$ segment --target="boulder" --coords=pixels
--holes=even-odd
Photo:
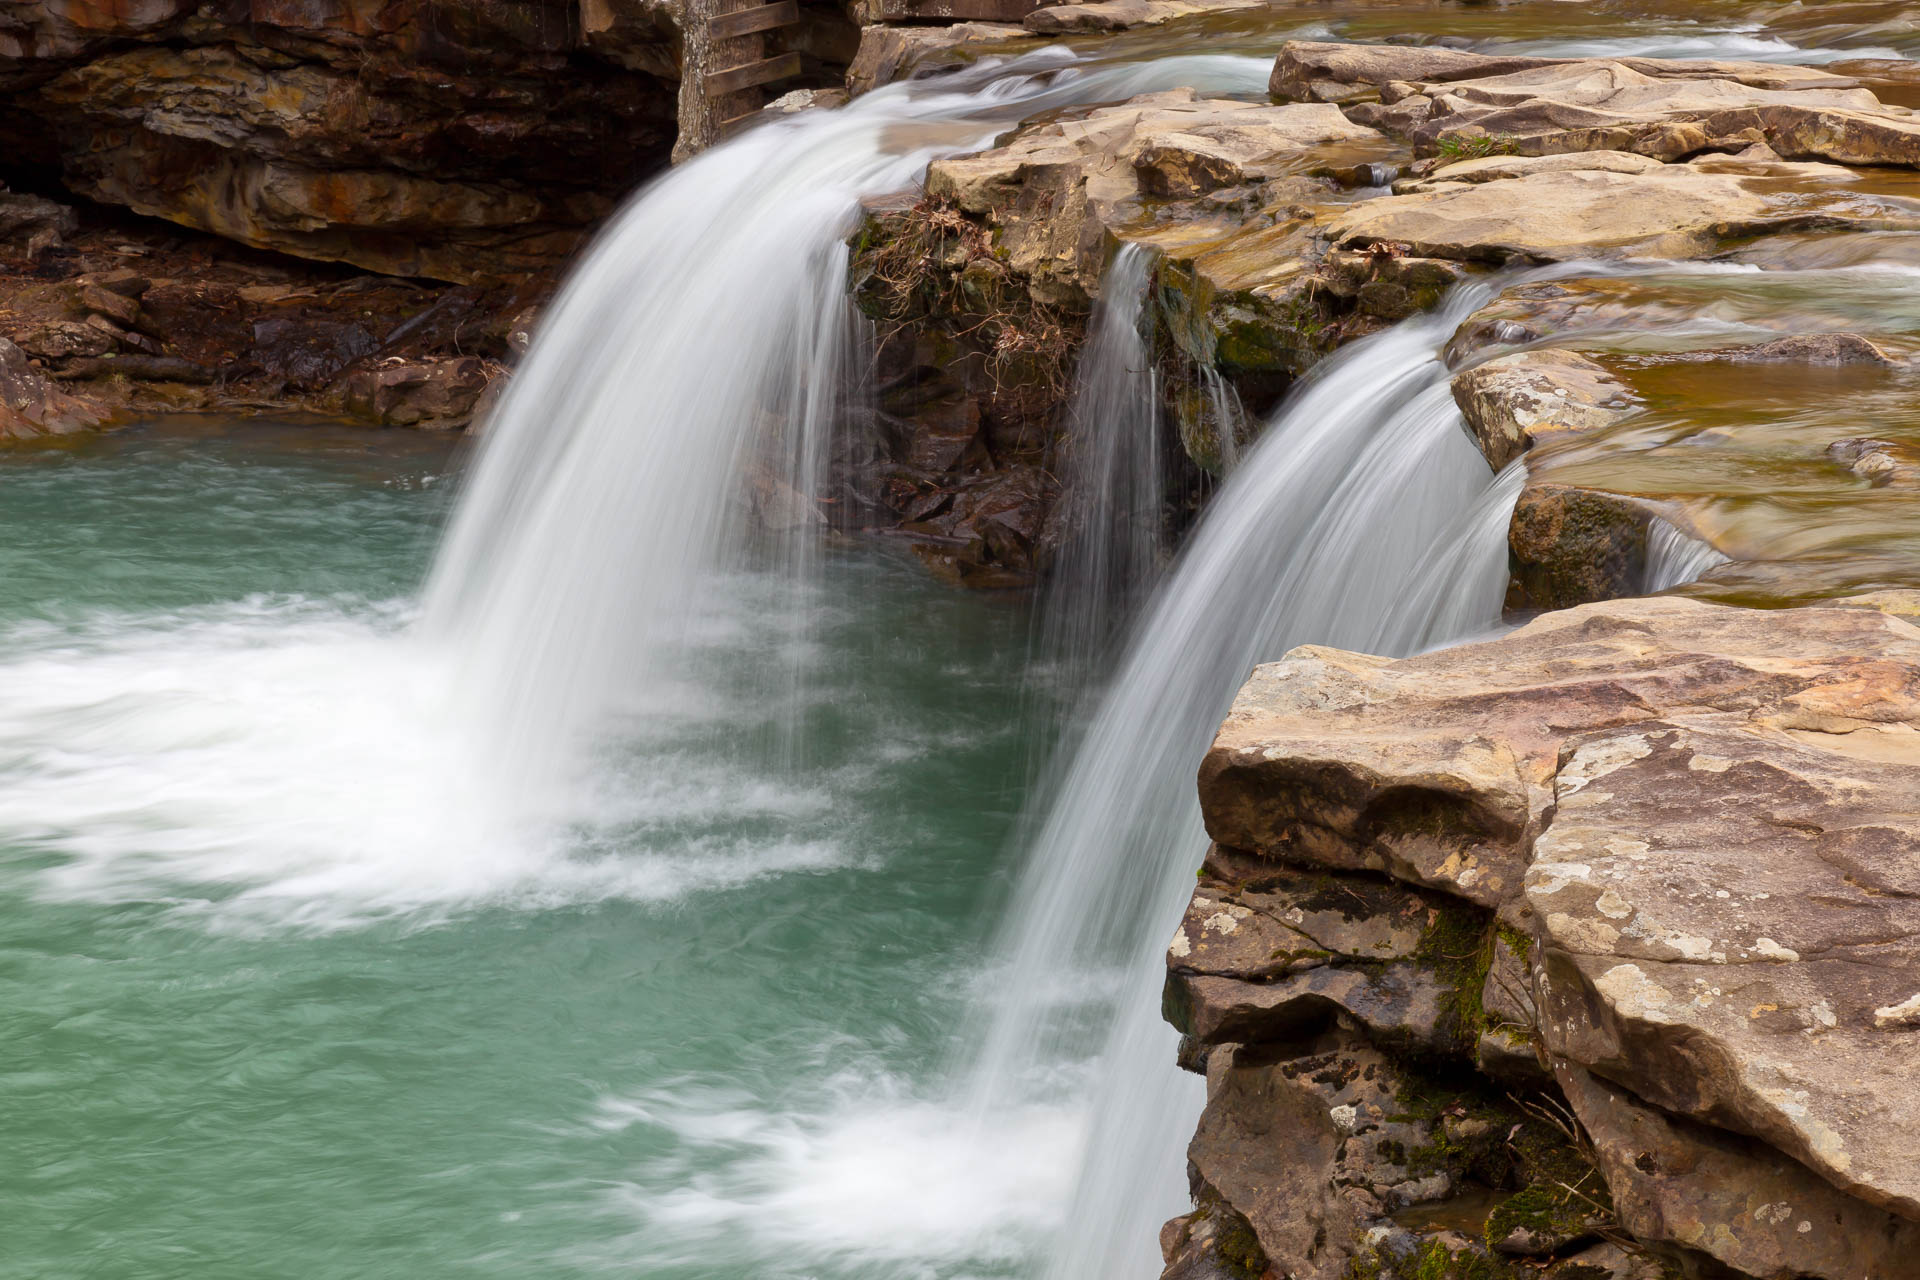
[[[1394,661],[1307,647],[1253,673],[1201,769],[1200,797],[1218,866],[1369,868],[1497,910],[1511,954],[1487,963],[1483,1025],[1510,1021],[1543,1052],[1596,1148],[1623,1227],[1641,1240],[1698,1250],[1749,1276],[1893,1275],[1920,1225],[1908,1059],[1920,1019],[1920,627],[1856,605],[1757,612],[1668,597],[1592,605],[1545,615],[1499,639]],[[1315,1035],[1307,1021],[1264,1023],[1238,1014],[1249,1041]],[[1496,1212],[1487,1231],[1493,1244],[1532,1248],[1559,1233],[1502,1229]],[[1526,993],[1493,990],[1500,969]],[[1282,984],[1343,967],[1289,972]],[[1349,1006],[1339,1025],[1367,1028]]]
[[[1637,594],[1647,579],[1650,523],[1658,513],[1653,503],[1588,487],[1530,480],[1517,500],[1509,527],[1510,562],[1518,605],[1532,608],[1559,609]]]
[[[0,183],[0,248],[29,260],[37,259],[47,249],[57,247],[77,229],[77,219],[72,208],[41,196],[10,192]]]
[[[475,357],[441,357],[410,361],[395,357],[350,373],[339,390],[342,407],[350,416],[383,426],[402,426],[430,430],[454,429],[467,426],[482,395],[503,371],[491,362]]]
[[[1223,847],[1327,869],[1380,871],[1494,909],[1518,902],[1535,840],[1553,813],[1559,754],[1576,733],[1637,724],[1685,707],[1712,707],[1722,715],[1751,714],[1820,687],[1848,688],[1886,663],[1920,662],[1920,630],[1875,610],[1818,607],[1767,613],[1662,597],[1603,603],[1546,614],[1499,639],[1394,661],[1310,646],[1256,669],[1237,698],[1200,769],[1200,799],[1209,835]]]
[[[861,29],[858,51],[846,73],[846,88],[856,96],[900,79],[909,78],[916,68],[936,59],[1032,37],[1025,28],[1005,23],[966,22],[945,26],[868,25]]]
[[[1897,363],[1870,340],[1858,334],[1841,332],[1788,336],[1734,351],[1727,358],[1737,363],[1799,363],[1820,366],[1871,365],[1890,366]]]
[[[106,417],[103,411],[82,398],[70,395],[53,386],[32,364],[27,354],[11,342],[0,338],[0,440],[18,440],[75,433],[98,425]]]
[[[1685,167],[1664,166],[1658,170],[1637,174],[1592,170],[1535,173],[1508,181],[1478,184],[1360,202],[1332,221],[1327,232],[1335,246],[1360,246],[1380,242],[1402,245],[1415,255],[1490,263],[1543,262],[1640,254],[1684,258],[1714,253],[1728,238],[1790,223],[1793,217],[1734,177],[1702,173]]]
[[[1628,387],[1595,361],[1572,352],[1544,348],[1493,359],[1454,376],[1452,394],[1489,465],[1497,471],[1542,440],[1608,427],[1637,413],[1640,407]]]
[[[1913,633],[1729,724],[1717,713],[1671,716],[1573,738],[1555,781],[1555,814],[1536,844],[1525,895],[1542,929],[1541,1025],[1548,1051],[1595,1071],[1665,1110],[1759,1137],[1864,1202],[1920,1218],[1920,1170],[1912,1159],[1911,1036],[1920,1026],[1920,787],[1920,665],[1908,645],[1920,632],[1889,619],[1886,625]]]

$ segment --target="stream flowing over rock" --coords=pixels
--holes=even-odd
[[[444,656],[458,738],[505,826],[560,814],[622,717],[667,735],[669,692],[726,708],[685,715],[704,743],[783,739],[743,807],[780,840],[766,875],[842,868],[834,791],[787,795],[808,733],[859,738],[860,679],[816,699],[812,626],[836,604],[823,548],[888,539],[942,584],[1039,597],[1028,704],[1084,679],[1089,702],[1012,746],[970,721],[992,752],[1067,753],[999,791],[944,792],[930,831],[973,804],[1039,852],[1003,945],[1016,990],[991,991],[967,1121],[994,1145],[1037,1074],[1079,1109],[1043,1132],[1047,1160],[1084,1163],[1064,1229],[1034,1208],[929,1262],[899,1243],[823,1250],[832,1264],[938,1276],[1042,1265],[1049,1280],[1107,1280],[1150,1220],[1180,1134],[1191,1205],[1158,1233],[1165,1280],[1892,1280],[1920,1266],[1920,334],[1920,39],[1912,5],[1451,4],[1451,0],[804,0],[14,0],[0,9],[0,447],[36,465],[99,431],[196,414],[481,436],[481,454],[412,639]],[[786,1177],[829,1122],[774,1113],[747,1138],[737,1109],[672,1132],[679,1216],[760,1214],[770,1175],[699,1148],[764,1143]],[[685,1107],[644,1077],[577,1128],[640,1130]],[[924,1163],[1008,1199],[1007,1158],[969,1165],[944,1129]],[[862,1198],[903,1150],[890,1112],[855,1148]],[[784,1241],[748,1266],[686,1252],[710,1270],[814,1275],[816,1258]],[[709,850],[636,802],[609,847],[657,825],[682,863]],[[918,767],[955,752],[946,721],[882,745]],[[972,919],[940,982],[978,980]],[[567,843],[566,877],[597,876],[620,859]],[[925,644],[918,631],[863,619],[861,644]],[[890,1049],[893,1009],[835,1043]],[[708,660],[762,668],[723,690],[702,685]],[[1178,1069],[1204,1082],[1204,1110],[1181,1110]],[[1118,1169],[1129,1131],[1165,1149]]]

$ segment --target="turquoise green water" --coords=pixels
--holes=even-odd
[[[0,461],[0,1106],[0,1276],[957,1276],[1013,1269],[1057,1200],[1070,1140],[1047,1115],[982,1147],[941,1098],[941,1072],[970,1003],[1035,735],[1020,718],[1026,617],[1007,605],[941,589],[878,550],[842,553],[816,609],[805,769],[784,775],[751,745],[769,645],[750,578],[714,611],[701,660],[604,761],[599,805],[559,840],[495,848],[452,803],[433,734],[410,719],[433,667],[401,634],[448,495],[450,460],[435,442],[254,428],[187,435],[151,430]]]

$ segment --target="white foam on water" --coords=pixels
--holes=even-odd
[[[590,1124],[605,1131],[651,1126],[672,1139],[673,1153],[637,1170],[635,1180],[608,1193],[609,1208],[639,1224],[616,1256],[644,1256],[654,1264],[725,1267],[733,1250],[765,1275],[768,1257],[788,1260],[778,1274],[809,1275],[824,1266],[859,1270],[870,1265],[889,1277],[1018,1272],[1055,1225],[1068,1196],[1084,1139],[1085,1114],[1077,1107],[1035,1105],[1006,1111],[988,1141],[951,1102],[920,1096],[914,1085],[895,1076],[850,1071],[830,1081],[825,1095],[798,1106],[769,1107],[768,1100],[687,1081],[635,1096],[604,1099]]]
[[[78,626],[17,625],[0,637],[0,767],[0,845],[55,859],[35,876],[36,892],[56,900],[107,902],[160,901],[227,927],[340,928],[392,916],[488,905],[536,906],[606,899],[655,900],[848,861],[835,841],[782,834],[832,815],[832,798],[816,788],[735,769],[725,757],[658,744],[639,767],[619,756],[582,795],[584,807],[568,827],[539,829],[513,823],[472,773],[454,722],[436,712],[449,675],[442,655],[399,634],[404,604],[344,609],[330,601],[260,600],[153,616],[102,615]],[[683,715],[700,720],[698,689],[679,688]]]

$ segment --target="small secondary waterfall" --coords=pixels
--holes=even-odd
[[[421,635],[459,652],[449,702],[466,718],[507,816],[541,816],[557,807],[555,789],[602,720],[680,650],[705,585],[740,552],[748,523],[738,512],[742,476],[761,470],[777,498],[806,493],[829,440],[854,328],[846,291],[846,243],[862,197],[911,187],[933,157],[983,148],[1006,125],[1040,110],[1194,84],[1224,93],[1258,91],[1265,83],[1265,59],[1214,55],[1081,67],[1066,50],[1049,50],[937,80],[891,85],[841,109],[769,124],[672,172],[642,192],[600,238],[541,321],[539,338],[497,409],[428,587]],[[803,572],[816,523],[802,509],[788,522],[787,559]]]
[[[1657,594],[1695,581],[1700,575],[1717,566],[1728,562],[1729,558],[1706,542],[1683,532],[1667,519],[1656,517],[1649,522],[1643,590],[1648,594]]]
[[[1506,584],[1505,528],[1523,476],[1518,466],[1496,479],[1467,437],[1436,351],[1461,320],[1490,295],[1482,288],[1463,289],[1442,313],[1408,322],[1346,350],[1289,400],[1219,493],[1148,614],[1076,753],[1054,781],[1052,803],[1037,819],[1004,942],[1007,971],[972,1079],[973,1103],[982,1115],[1034,1089],[1059,1088],[1058,1064],[1084,1052],[1088,1029],[1109,1026],[1089,1105],[1092,1120],[1075,1201],[1047,1274],[1059,1280],[1151,1274],[1157,1222],[1185,1204],[1181,1154],[1198,1110],[1199,1084],[1173,1068],[1173,1036],[1158,1014],[1163,946],[1175,927],[1204,847],[1193,778],[1199,760],[1248,669],[1306,641],[1387,653],[1407,653],[1497,625]]]
[[[1147,336],[1141,331],[1155,255],[1143,245],[1128,242],[1117,250],[1104,275],[1101,294],[1077,368],[1069,416],[1071,449],[1061,469],[1064,488],[1060,517],[1066,532],[1055,563],[1044,621],[1056,652],[1084,661],[1096,654],[1132,614],[1138,596],[1152,587],[1162,548],[1163,467],[1160,452],[1160,395]]]

